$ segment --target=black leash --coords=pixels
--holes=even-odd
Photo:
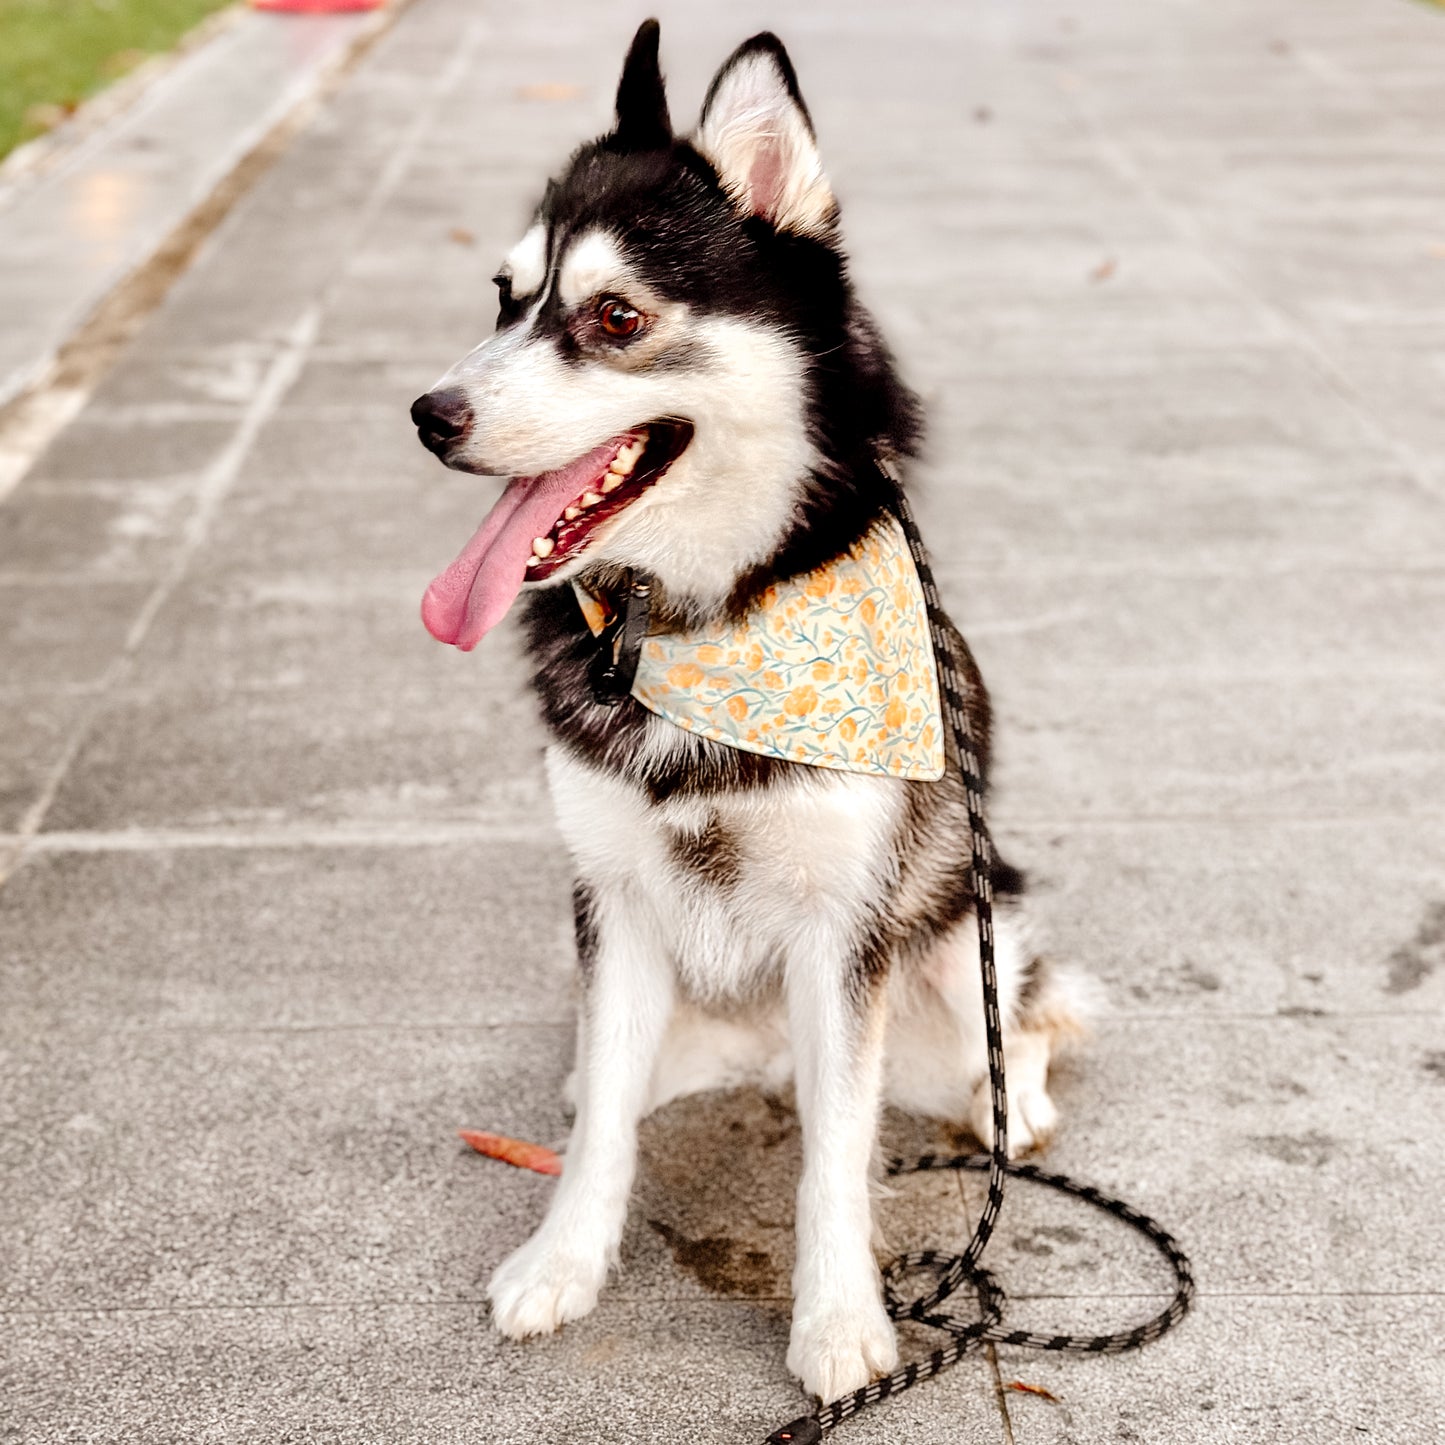
[[[890,1161],[891,1177],[945,1168],[988,1173],[987,1197],[971,1240],[962,1255],[924,1249],[903,1254],[883,1269],[884,1300],[890,1318],[928,1325],[952,1336],[949,1342],[920,1359],[772,1432],[765,1445],[814,1445],[828,1431],[865,1408],[937,1374],[986,1343],[1059,1352],[1122,1353],[1157,1339],[1182,1320],[1189,1310],[1195,1287],[1189,1258],[1165,1228],[1128,1204],[1069,1177],[1008,1159],[1006,1086],[992,926],[992,844],[983,814],[983,780],[966,707],[961,672],[923,541],[896,472],[888,462],[880,458],[879,468],[893,485],[895,512],[904,530],[924,595],[951,750],[964,784],[972,840],[971,877],[975,897],[993,1125],[991,1152]],[[1085,1201],[1141,1231],[1159,1250],[1175,1273],[1175,1293],[1165,1310],[1134,1328],[1101,1335],[1054,1334],[1005,1328],[1001,1321],[1006,1297],[995,1277],[980,1264],[1003,1203],[1005,1178],[1009,1175],[1033,1181]],[[966,1320],[946,1309],[947,1301],[967,1283],[978,1299],[979,1318]],[[936,1283],[912,1299],[899,1292],[899,1279],[913,1272],[931,1272]]]
[[[894,509],[906,535],[925,601],[951,755],[964,784],[971,835],[971,873],[977,923],[994,1140],[990,1152],[890,1161],[890,1176],[949,1169],[988,1173],[987,1197],[971,1240],[962,1255],[930,1250],[906,1252],[882,1271],[885,1304],[891,1319],[915,1321],[947,1333],[951,1340],[931,1354],[775,1430],[764,1445],[815,1445],[825,1433],[865,1408],[936,1375],[985,1343],[1051,1351],[1102,1354],[1128,1352],[1160,1337],[1186,1316],[1195,1290],[1191,1265],[1179,1244],[1158,1223],[1126,1203],[1061,1174],[1008,1159],[1005,1072],[992,925],[992,844],[983,813],[983,779],[966,707],[962,672],[919,530],[894,467],[881,457],[878,468],[894,487]],[[1175,1274],[1175,1292],[1167,1308],[1137,1327],[1101,1335],[1051,1334],[1003,1327],[1005,1293],[981,1261],[1001,1210],[1007,1176],[1031,1180],[1091,1204],[1139,1230],[1160,1250]],[[617,611],[600,637],[590,679],[597,702],[614,706],[630,694],[650,616],[650,585],[628,573]],[[978,1299],[979,1318],[965,1319],[946,1307],[951,1297],[967,1283]],[[899,1292],[900,1278],[920,1271],[933,1275],[935,1283],[912,1299]]]

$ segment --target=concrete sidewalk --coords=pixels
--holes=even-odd
[[[465,1124],[556,1142],[570,1041],[568,877],[543,796],[538,732],[510,630],[467,658],[431,643],[415,617],[422,588],[480,514],[476,483],[441,471],[414,442],[406,405],[490,323],[489,277],[551,166],[603,123],[635,12],[573,2],[511,12],[459,0],[417,0],[226,223],[86,407],[0,508],[0,1441],[750,1442],[804,1406],[784,1368],[797,1133],[789,1111],[754,1094],[684,1101],[649,1123],[621,1274],[591,1318],[542,1343],[501,1342],[485,1319],[484,1280],[538,1218],[549,1183],[470,1156],[453,1133]],[[1445,16],[1401,0],[1223,0],[1210,6],[959,2],[755,6],[664,6],[664,49],[680,123],[728,48],[765,24],[789,41],[843,203],[859,281],[931,406],[932,446],[919,506],[945,591],[994,688],[1002,735],[996,827],[1011,856],[1032,870],[1052,946],[1101,981],[1096,1035],[1057,1076],[1065,1127],[1048,1158],[1159,1215],[1193,1251],[1202,1287],[1197,1314],[1164,1342],[1128,1358],[981,1357],[842,1428],[844,1442],[1429,1442],[1445,1439],[1445,809],[1445,186]],[[1016,1188],[991,1259],[1023,1325],[1103,1329],[1153,1312],[1165,1280],[1122,1229]],[[967,1237],[971,1194],[931,1176],[887,1203],[891,1243],[949,1245]],[[937,1136],[894,1118],[889,1142],[914,1149]]]

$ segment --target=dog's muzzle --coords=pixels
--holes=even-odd
[[[426,393],[413,403],[410,414],[423,444],[445,462],[449,450],[466,437],[472,426],[473,412],[464,392],[454,387]]]

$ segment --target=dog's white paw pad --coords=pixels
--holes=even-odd
[[[896,1368],[899,1357],[895,1330],[881,1304],[874,1302],[867,1309],[841,1310],[794,1320],[787,1359],[788,1367],[807,1390],[827,1402],[865,1386],[873,1379]]]
[[[500,1332],[513,1339],[551,1333],[564,1324],[587,1315],[596,1304],[606,1273],[605,1263],[598,1265],[538,1246],[535,1239],[520,1248],[496,1269],[487,1288],[494,1322]]]

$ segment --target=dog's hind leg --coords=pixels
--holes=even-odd
[[[1057,1127],[1058,1111],[1047,1089],[1050,1064],[1059,1041],[1083,1032],[1078,981],[1044,957],[1027,953],[1011,992],[1011,1005],[1005,1014],[1004,1055],[1007,1091],[1009,1155],[1014,1157],[1047,1144]],[[993,1143],[992,1100],[987,1072],[975,1088],[968,1114],[969,1127],[987,1148]]]
[[[657,1053],[672,1011],[674,984],[671,960],[641,898],[617,888],[602,893],[579,883],[576,894],[578,950],[583,981],[576,1093],[576,1117],[561,1177],[545,1219],[534,1235],[496,1269],[488,1289],[496,1327],[512,1338],[548,1333],[592,1310],[621,1238],[635,1167],[638,1123],[645,1107]]]
[[[887,1065],[889,1100],[905,1110],[966,1124],[986,1146],[992,1142],[991,1105],[984,1034],[975,919],[970,914],[933,948],[916,979],[895,978]],[[1015,1157],[1046,1143],[1057,1125],[1057,1110],[1047,1089],[1049,1067],[1058,1039],[1081,1031],[1079,985],[1071,974],[1036,954],[1019,904],[999,898],[994,909],[995,953],[1007,1080],[1009,1152]]]
[[[797,1205],[797,1262],[794,1277],[794,1313],[787,1364],[807,1389],[830,1401],[896,1366],[897,1344],[893,1326],[882,1304],[880,1276],[872,1252],[870,1169],[874,1159],[881,1091],[887,990],[866,949],[848,950],[830,929],[816,928],[795,941],[787,965],[787,1005],[795,1059],[797,1097],[803,1132],[804,1164]]]

